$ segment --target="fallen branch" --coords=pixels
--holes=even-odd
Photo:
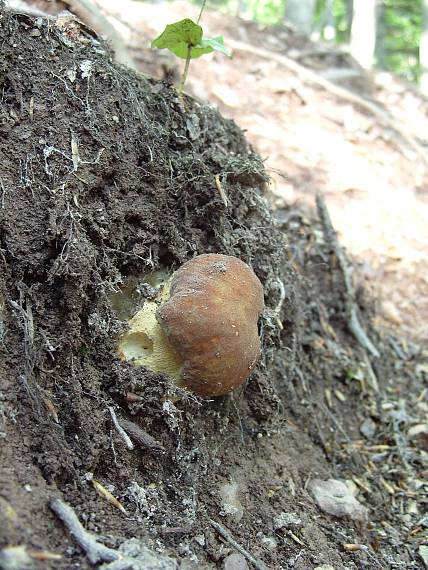
[[[121,554],[117,551],[99,543],[93,535],[84,529],[73,509],[67,504],[59,499],[55,498],[50,501],[49,505],[52,511],[58,516],[76,541],[86,554],[91,564],[97,564],[101,562],[109,562],[117,560],[121,558]]]
[[[49,501],[49,506],[53,511],[61,520],[79,545],[87,555],[91,564],[107,563],[100,566],[100,570],[152,570],[159,568],[166,570],[177,570],[177,564],[176,560],[164,555],[152,551],[135,538],[132,538],[124,542],[117,550],[109,548],[98,542],[94,535],[85,530],[79,520],[72,507],[57,498]]]
[[[83,23],[100,36],[106,37],[114,52],[116,61],[137,71],[137,66],[130,54],[125,44],[123,37],[101,12],[97,6],[89,0],[63,0],[68,7],[71,13],[78,17]],[[6,7],[14,13],[24,14],[35,17],[43,17],[55,22],[57,17],[46,13],[29,4],[23,0],[7,0]]]
[[[165,451],[165,450],[161,443],[154,438],[140,427],[140,426],[133,422],[119,417],[118,422],[120,425],[133,440],[141,446],[145,448],[161,451]]]
[[[377,349],[367,335],[359,321],[358,313],[352,281],[347,262],[345,256],[337,238],[337,235],[332,224],[325,202],[322,196],[319,193],[316,197],[317,211],[322,224],[326,241],[329,243],[336,257],[343,276],[345,291],[345,306],[348,328],[362,347],[375,357],[379,357],[380,355]]]
[[[261,561],[252,556],[251,554],[234,539],[230,533],[224,526],[209,518],[208,519],[210,523],[217,532],[222,535],[224,539],[243,555],[257,570],[267,570],[267,566]]]
[[[77,15],[81,20],[100,35],[107,38],[114,52],[116,61],[135,70],[137,67],[126,46],[123,37],[101,12],[96,4],[90,0],[64,0],[65,4],[69,7],[70,11]]]
[[[411,136],[379,106],[348,90],[335,84],[313,71],[284,55],[265,49],[254,46],[228,38],[228,46],[234,50],[246,52],[263,58],[272,60],[294,72],[305,81],[312,83],[321,87],[330,93],[340,98],[355,104],[363,108],[379,119],[384,125],[399,134],[400,136],[424,161],[428,166],[428,156],[423,147],[419,144],[415,138]]]

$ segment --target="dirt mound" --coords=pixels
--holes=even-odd
[[[341,568],[377,568],[381,564],[412,563],[415,555],[392,540],[379,521],[394,527],[404,524],[388,506],[390,493],[416,505],[407,522],[412,544],[418,546],[417,507],[411,482],[420,478],[424,458],[419,447],[399,447],[389,436],[390,410],[398,411],[395,400],[385,412],[376,379],[418,381],[407,369],[419,348],[402,349],[399,363],[392,350],[367,321],[372,306],[359,291],[360,319],[383,356],[373,361],[348,332],[348,293],[332,242],[303,211],[283,207],[274,219],[262,196],[267,178],[260,158],[251,150],[239,128],[216,111],[189,98],[181,101],[171,87],[113,64],[106,46],[74,18],[43,19],[1,12],[0,203],[0,412],[1,458],[0,481],[0,546],[27,545],[34,565],[57,568],[86,567],[87,559],[65,533],[47,504],[60,499],[70,504],[88,529],[113,549],[132,537],[157,553],[151,567],[216,568],[238,550],[257,568],[311,568],[327,562]],[[159,269],[171,270],[197,254],[209,252],[232,254],[251,265],[264,286],[266,309],[260,324],[264,356],[244,389],[230,397],[207,402],[173,386],[167,377],[119,361],[116,344],[129,318],[150,294],[146,276]],[[310,478],[355,478],[365,496],[360,500],[370,507],[370,524],[336,520],[318,510],[306,486]],[[396,431],[416,423],[416,412],[400,420]],[[367,442],[360,439],[359,428],[362,422],[371,422]],[[375,463],[379,444],[388,456],[388,464]],[[123,438],[118,423],[132,436],[133,450]],[[62,553],[61,560],[52,560],[52,553]]]

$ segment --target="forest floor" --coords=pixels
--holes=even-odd
[[[94,35],[66,18],[56,23],[23,15],[0,19],[2,51],[0,242],[0,379],[0,568],[85,568],[105,561],[105,568],[222,568],[229,570],[260,568],[309,570],[394,569],[422,570],[428,563],[427,534],[428,412],[426,383],[428,376],[428,309],[426,255],[428,240],[427,158],[428,104],[412,87],[384,73],[367,74],[339,49],[313,43],[284,27],[266,30],[243,20],[207,11],[202,19],[207,35],[222,34],[235,52],[232,60],[216,55],[192,62],[187,90],[196,98],[181,105],[172,88],[113,65]],[[210,403],[173,388],[166,378],[119,361],[115,344],[125,325],[112,308],[121,283],[135,296],[143,276],[155,267],[175,267],[196,253],[231,253],[250,263],[264,285],[267,311],[263,319],[263,361],[242,393]],[[132,58],[142,73],[169,80],[178,76],[175,59],[146,47],[168,22],[197,15],[197,9],[184,3],[154,5],[129,2],[103,2],[102,8],[124,38]],[[66,519],[61,501],[67,502],[106,551],[92,541],[76,541],[58,521]],[[128,449],[115,428],[111,410],[156,440]],[[374,346],[357,341],[350,332],[349,312],[353,307]],[[325,206],[355,268],[342,261]],[[262,159],[270,181],[236,126],[226,118],[233,118]],[[339,80],[349,96],[322,84],[316,78]],[[215,177],[219,175],[228,203],[216,192]],[[40,1],[36,6],[52,11],[53,3]],[[295,69],[278,53],[301,64]],[[121,548],[126,560],[112,561]],[[345,285],[351,273],[354,291]]]

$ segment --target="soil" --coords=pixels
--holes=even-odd
[[[25,544],[35,568],[90,568],[90,562],[48,506],[57,497],[71,505],[88,531],[113,548],[134,537],[153,551],[170,556],[180,568],[223,568],[238,545],[267,568],[312,569],[328,563],[335,569],[424,568],[418,551],[424,540],[427,460],[426,438],[410,436],[410,429],[423,424],[427,409],[422,385],[428,370],[423,346],[378,326],[373,297],[360,285],[355,299],[362,324],[382,355],[376,359],[366,352],[348,331],[346,309],[349,300],[333,246],[312,209],[283,202],[274,213],[267,204],[268,178],[261,158],[255,153],[236,124],[211,107],[188,96],[181,100],[172,86],[114,64],[107,46],[86,27],[69,18],[50,20],[2,11],[0,15],[0,134],[0,457],[0,548]],[[129,315],[143,304],[147,290],[142,284],[155,269],[173,270],[195,255],[211,252],[234,255],[251,265],[264,286],[266,307],[260,323],[263,357],[245,387],[230,396],[206,401],[174,386],[166,376],[119,361],[116,344],[127,323],[117,308],[117,296],[130,303]],[[309,489],[312,479],[352,479],[360,491],[357,499],[369,509],[368,522],[334,517],[318,508]],[[129,450],[114,425],[110,409],[154,438],[156,445],[138,445]],[[95,490],[94,480],[119,500],[122,510]],[[294,524],[280,527],[274,522],[281,513],[293,514]],[[217,177],[227,197],[227,206],[218,190]],[[232,541],[219,531],[218,523],[233,537]]]

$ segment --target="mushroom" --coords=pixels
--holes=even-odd
[[[202,396],[217,396],[226,394],[244,382],[252,371],[260,355],[260,343],[257,326],[258,320],[264,306],[262,285],[250,267],[236,257],[219,254],[203,254],[187,262],[176,271],[163,288],[160,305],[148,300],[143,307],[131,320],[129,330],[120,341],[119,352],[124,360],[131,360],[152,370],[168,374],[180,385]]]

